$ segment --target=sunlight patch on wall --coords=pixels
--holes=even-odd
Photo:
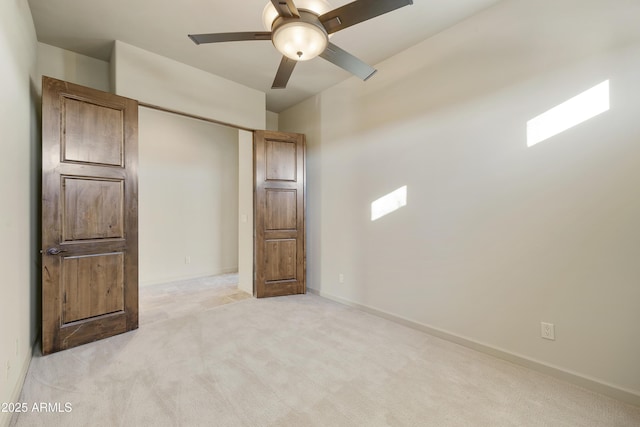
[[[527,122],[527,146],[530,147],[598,115],[609,110],[609,79],[568,100],[532,119]]]
[[[403,186],[380,198],[371,203],[371,221],[374,221],[406,205],[407,203],[407,186]]]

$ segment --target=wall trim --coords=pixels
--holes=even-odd
[[[39,337],[35,341],[31,346],[31,351],[27,353],[27,355],[23,361],[21,369],[19,376],[12,393],[10,402],[19,402],[22,391],[26,378],[30,364],[38,346],[37,344]],[[8,427],[10,424],[14,414],[10,413],[4,413],[0,415],[0,426],[4,427]]]
[[[254,132],[256,129],[251,129],[243,126],[214,119],[185,112],[173,109],[163,107],[142,101],[138,101],[139,107],[143,107],[160,111],[177,115],[207,122],[223,126],[245,131]]]
[[[223,268],[219,270],[213,272],[207,273],[198,273],[182,276],[170,277],[158,280],[143,281],[139,281],[138,287],[146,287],[184,281],[200,279],[208,278],[209,277],[223,275],[237,273],[239,272],[238,267],[233,267]]]
[[[640,406],[640,394],[578,373],[545,363],[483,343],[443,330],[436,328],[381,310],[321,291],[315,289],[307,288],[309,292],[324,298],[337,302],[409,327],[463,346],[498,358],[533,370],[573,384],[589,390],[633,405]]]

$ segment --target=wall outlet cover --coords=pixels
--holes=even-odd
[[[551,323],[541,322],[541,337],[545,339],[551,340],[555,340],[555,335],[554,324]]]

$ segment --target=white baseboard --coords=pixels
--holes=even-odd
[[[554,366],[520,355],[433,327],[365,305],[361,304],[314,289],[306,288],[309,292],[317,295],[386,319],[452,342],[539,372],[607,396],[635,405],[640,407],[640,395],[632,391],[619,387],[558,367]]]
[[[16,384],[12,393],[10,402],[18,402],[21,394],[22,390],[28,371],[29,367],[35,351],[36,345],[32,344],[30,353],[29,351],[22,364],[17,383]],[[10,425],[13,413],[4,413],[0,412],[0,427],[7,427]]]
[[[175,276],[167,277],[162,279],[148,280],[140,280],[138,286],[141,287],[145,287],[169,283],[203,278],[213,276],[223,275],[228,274],[238,273],[238,266],[222,268],[221,269],[213,272],[203,272],[197,273],[181,276]]]

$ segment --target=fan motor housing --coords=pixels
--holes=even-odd
[[[326,30],[319,20],[319,16],[315,12],[305,9],[298,9],[300,17],[293,16],[291,17],[285,17],[279,16],[273,21],[271,30],[274,31],[285,23],[292,22],[296,22],[300,21],[315,25],[326,33]]]

